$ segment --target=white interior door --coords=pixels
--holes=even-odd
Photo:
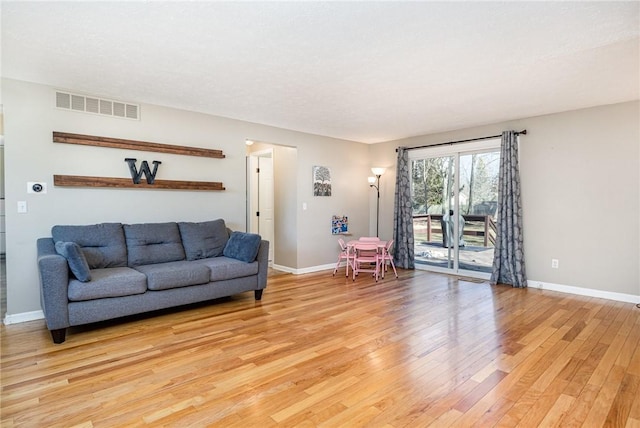
[[[258,202],[258,193],[259,189],[258,178],[258,163],[259,157],[251,155],[247,157],[247,181],[248,185],[247,198],[247,232],[254,233],[258,233],[259,226],[257,212],[259,211]]]
[[[248,198],[247,222],[249,232],[260,234],[262,238],[270,242],[269,251],[269,262],[272,263],[274,259],[275,238],[274,213],[274,182],[273,149],[266,150],[252,153],[248,158],[247,166],[248,170],[248,181],[249,185]]]
[[[5,254],[6,243],[5,238],[5,204],[4,181],[4,146],[2,141],[0,141],[0,254],[3,255]],[[0,140],[4,137],[0,136]]]

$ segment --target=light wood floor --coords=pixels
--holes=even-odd
[[[390,276],[377,284],[367,276],[353,282],[327,272],[295,276],[288,274],[270,277],[262,302],[253,301],[253,292],[192,308],[70,330],[64,345],[54,345],[42,321],[2,326],[1,426],[40,427],[204,426],[245,427],[296,426],[358,427],[493,426],[640,427],[640,310],[631,304],[538,290],[488,285],[420,271],[400,271],[400,280]]]

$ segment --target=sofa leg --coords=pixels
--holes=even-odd
[[[255,300],[261,300],[263,292],[263,291],[261,288],[260,290],[256,290],[254,291],[255,295]]]
[[[66,338],[66,330],[67,329],[64,328],[60,329],[50,330],[53,341],[55,344],[59,344],[64,342]]]

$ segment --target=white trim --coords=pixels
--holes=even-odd
[[[5,314],[5,317],[3,321],[4,324],[7,325],[15,324],[25,322],[37,320],[44,319],[44,314],[42,310],[37,310],[39,311],[35,311],[9,315],[11,314]]]
[[[277,270],[290,273],[295,273],[295,269],[285,266],[278,265],[274,263],[272,263],[271,266],[274,270]]]
[[[445,268],[424,263],[415,262],[414,265],[416,270],[420,270],[438,273],[445,274],[453,276],[460,276],[482,280],[489,281],[491,274],[487,272],[473,271],[471,270],[459,269],[455,272],[449,268]]]
[[[292,268],[284,266],[277,265],[273,264],[273,269],[282,271],[290,273],[297,275],[317,272],[325,270],[334,269],[335,264],[330,264],[315,266],[299,269]]]
[[[273,157],[274,148],[268,148],[264,149],[255,151],[249,153],[248,156],[265,157]]]
[[[437,273],[452,275],[455,275],[450,268],[446,268],[442,267],[429,265],[425,263],[419,263],[414,261],[414,266],[415,270],[419,270],[432,272]]]
[[[528,287],[579,295],[584,296],[607,299],[612,300],[636,304],[640,303],[640,295],[634,295],[586,288],[566,285],[541,282],[543,281],[528,280],[527,283]]]

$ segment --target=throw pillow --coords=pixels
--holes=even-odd
[[[69,242],[57,241],[55,245],[56,252],[65,258],[71,271],[78,280],[82,282],[87,282],[91,280],[91,275],[88,263],[80,246],[74,242]]]
[[[178,223],[183,246],[185,251],[187,260],[195,260],[220,256],[222,254],[229,237],[225,223],[223,219],[218,219],[211,221],[198,223],[184,222]]]
[[[234,231],[231,234],[227,242],[223,252],[224,256],[243,261],[248,263],[254,261],[258,253],[261,241],[261,236],[257,234],[247,233]]]

